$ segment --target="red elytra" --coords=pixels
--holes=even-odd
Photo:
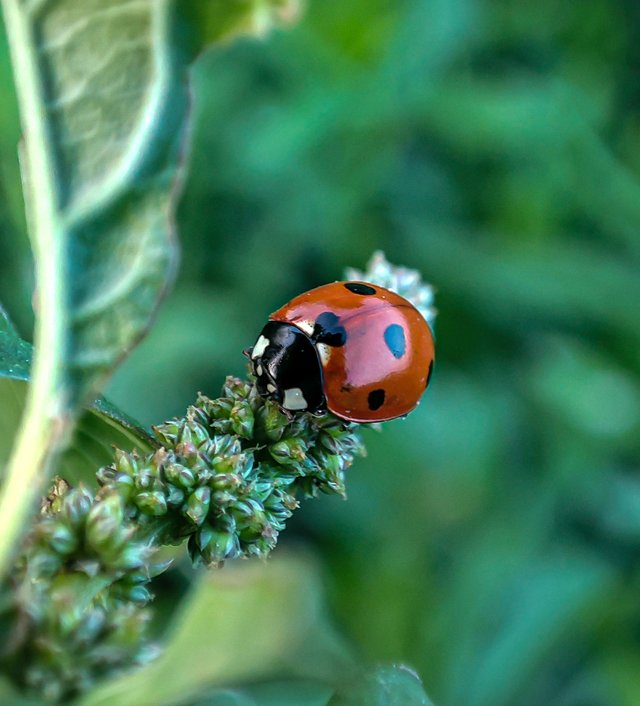
[[[309,337],[318,351],[323,377],[322,383],[327,407],[334,415],[351,422],[374,422],[385,421],[406,415],[416,407],[429,382],[435,356],[433,336],[425,318],[410,302],[393,291],[365,282],[335,282],[314,289],[297,296],[271,315],[269,320],[294,325]]]

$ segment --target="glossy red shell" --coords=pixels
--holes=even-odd
[[[360,422],[384,421],[405,415],[417,405],[428,383],[434,360],[434,344],[431,331],[425,319],[411,303],[394,292],[372,284],[352,282],[337,282],[315,288],[293,299],[270,316],[270,320],[293,324],[312,338],[318,321],[330,317],[343,335],[343,342],[336,344],[317,343],[324,374],[323,384],[328,408],[335,415],[349,421]]]

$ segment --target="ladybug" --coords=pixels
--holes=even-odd
[[[362,281],[342,281],[321,286],[297,296],[272,314],[253,347],[247,350],[259,395],[275,401],[287,415],[301,410],[319,415],[329,411],[343,420],[362,423],[385,421],[406,415],[417,405],[430,380],[434,362],[434,344],[430,327],[420,312],[408,301],[393,291]]]

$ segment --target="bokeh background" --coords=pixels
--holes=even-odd
[[[418,670],[436,706],[639,706],[640,698],[640,27],[638,0],[536,0],[312,0],[300,24],[265,41],[247,40],[203,56],[194,73],[194,124],[190,173],[176,214],[182,247],[181,271],[151,334],[114,377],[107,394],[131,414],[148,424],[182,413],[198,389],[215,396],[225,375],[244,373],[243,348],[251,344],[269,313],[298,292],[341,277],[345,265],[362,267],[375,249],[383,249],[391,261],[416,268],[438,289],[438,361],[431,389],[414,415],[366,433],[369,454],[348,473],[349,502],[325,498],[304,505],[277,550],[302,545],[318,558],[320,587],[333,625],[363,663],[406,662]],[[19,132],[5,46],[0,54],[0,296],[26,338],[31,330],[31,267],[23,220],[15,147]]]

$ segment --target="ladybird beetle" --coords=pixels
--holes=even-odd
[[[287,414],[300,410],[322,415],[327,410],[344,420],[352,422],[380,422],[407,415],[417,404],[429,382],[434,362],[434,343],[430,328],[423,316],[411,303],[396,293],[373,284],[357,281],[344,281],[324,285],[299,295],[272,314],[253,347],[247,351],[259,394],[278,403]]]

